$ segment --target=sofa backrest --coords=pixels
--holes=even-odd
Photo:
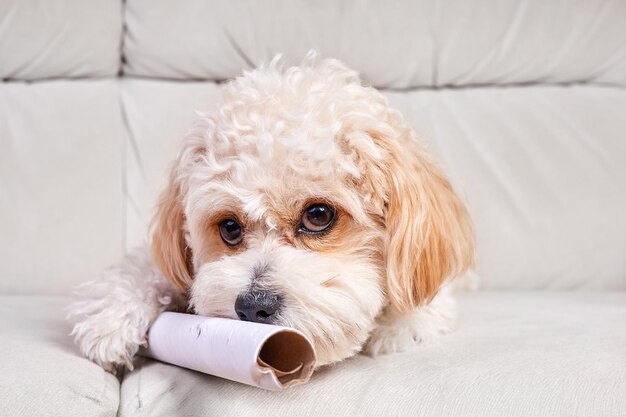
[[[124,75],[166,79],[219,81],[231,78],[280,52],[289,57],[301,57],[313,48],[325,56],[336,57],[360,72],[374,87],[400,89],[430,87],[585,82],[626,85],[626,63],[623,28],[626,17],[626,7],[621,0],[492,1],[488,0],[459,1],[403,0],[389,3],[372,0],[326,0],[315,2],[280,0],[261,2],[250,0],[218,1],[127,0],[63,0],[47,3],[11,0],[0,3],[0,78],[12,80],[37,80],[55,78],[114,77],[123,67]]]
[[[359,71],[368,83],[382,89],[426,140],[469,205],[476,224],[479,247],[478,271],[486,288],[502,289],[521,288],[563,289],[576,288],[626,289],[626,179],[626,41],[626,2],[620,0],[444,1],[429,0],[386,2],[372,0],[272,1],[61,0],[52,2],[0,1],[0,174],[0,292],[66,294],[72,285],[91,279],[130,248],[145,241],[147,223],[177,147],[198,110],[206,109],[219,92],[219,83],[280,53],[295,63],[313,48],[325,57],[336,57]]]
[[[365,79],[378,88],[404,89],[425,87],[590,82],[626,85],[626,58],[624,54],[624,22],[626,18],[626,7],[622,1],[588,0],[551,1],[487,0],[458,1],[406,0],[389,2],[373,0],[327,0],[312,2],[284,0],[261,2],[252,0],[234,1],[211,1],[129,0],[126,9],[127,30],[124,43],[125,73],[138,76],[179,79],[222,80],[231,78],[263,61],[268,62],[277,51],[293,57],[303,56],[312,47],[325,56],[332,56],[359,70]]]
[[[9,80],[31,81],[52,79],[116,77],[121,67],[121,52],[123,29],[123,9],[121,1],[107,0],[62,0],[53,2],[8,0],[0,2],[0,79]]]

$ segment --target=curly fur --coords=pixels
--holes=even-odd
[[[317,60],[312,54],[299,66],[284,68],[278,59],[225,85],[221,100],[212,111],[201,114],[184,143],[154,217],[150,248],[133,253],[99,280],[81,286],[80,300],[71,306],[71,316],[77,322],[73,333],[84,354],[107,369],[122,365],[132,368],[132,357],[144,342],[148,326],[162,310],[187,308],[198,314],[238,319],[233,307],[237,295],[252,285],[282,293],[285,305],[277,323],[298,328],[314,341],[320,365],[342,360],[365,349],[372,354],[405,349],[410,345],[453,329],[455,307],[448,290],[438,292],[446,280],[464,274],[473,263],[474,247],[472,228],[468,213],[407,123],[377,90],[363,85],[357,73],[335,60]],[[295,227],[307,203],[322,202],[336,209],[337,220],[329,232],[317,237],[298,235]],[[216,226],[226,216],[236,216],[244,226],[244,242],[234,249],[222,244]],[[262,280],[253,272],[263,270]]]

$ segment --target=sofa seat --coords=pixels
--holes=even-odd
[[[269,392],[146,359],[133,371],[124,376],[121,389],[120,416],[275,416],[280,415],[303,416],[567,416],[626,416],[626,405],[622,399],[626,389],[626,292],[521,292],[479,292],[460,295],[459,300],[459,326],[455,332],[428,346],[419,346],[410,352],[383,356],[376,359],[359,356],[340,364],[315,371],[310,383],[282,392]]]
[[[411,352],[382,356],[376,359],[359,356],[340,364],[318,370],[309,383],[281,393],[269,392],[142,358],[136,369],[123,375],[121,387],[117,378],[80,356],[69,335],[70,328],[63,318],[68,297],[0,295],[0,353],[4,361],[0,378],[0,400],[3,416],[115,416],[118,410],[120,416],[156,416],[191,415],[195,416],[288,415],[326,416],[331,415],[492,416],[626,416],[626,406],[621,399],[626,391],[626,292],[484,292],[459,295],[459,325],[456,331],[433,344],[418,346]]]
[[[64,319],[64,307],[70,302],[68,297],[1,295],[0,300],[0,355],[2,362],[0,377],[0,415],[15,417],[42,416],[77,417],[96,417],[115,416],[118,410],[120,385],[117,378],[80,355],[69,336],[70,326]]]

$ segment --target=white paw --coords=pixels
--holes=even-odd
[[[163,311],[184,309],[186,297],[170,284],[152,263],[145,247],[126,255],[121,263],[107,270],[100,279],[85,283],[77,288],[75,294],[76,300],[67,309],[68,317],[74,324],[72,334],[82,353],[108,371],[115,373],[118,367],[125,366],[132,370],[134,357],[141,346],[146,344],[146,338],[149,327],[154,319]]]
[[[81,351],[85,356],[99,365],[106,370],[115,374],[118,367],[125,366],[129,369],[133,369],[133,359],[140,347],[146,344],[146,337],[148,325],[138,326],[133,325],[127,321],[127,317],[107,317],[106,312],[102,312],[98,315],[86,317],[75,325],[71,334],[74,338]]]
[[[428,343],[436,339],[441,335],[449,333],[454,330],[456,322],[456,310],[453,298],[447,292],[438,296],[428,305],[410,313],[402,315],[396,312],[389,306],[378,320],[378,326],[371,332],[370,337],[364,348],[364,353],[373,356],[409,350],[419,343]]]

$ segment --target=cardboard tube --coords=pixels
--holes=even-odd
[[[312,344],[304,335],[297,330],[285,327],[219,318],[211,318],[194,315],[169,312],[163,312],[150,327],[148,338],[148,347],[142,354],[157,360],[227,379],[270,390],[282,390],[294,385],[308,381],[314,369],[316,357]]]

